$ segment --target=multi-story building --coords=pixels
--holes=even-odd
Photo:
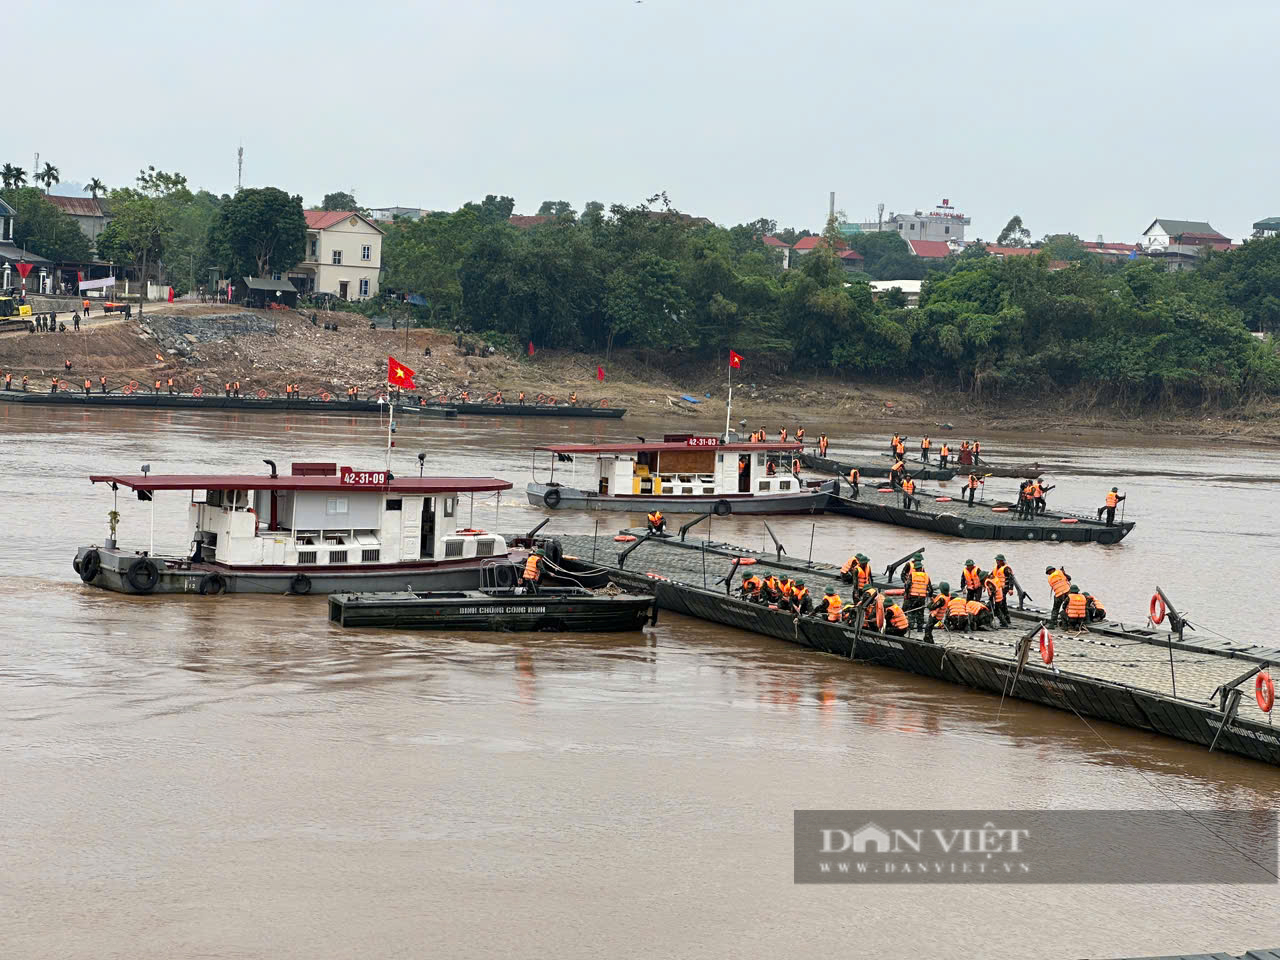
[[[848,232],[866,232],[889,231],[897,232],[906,241],[918,240],[963,243],[965,229],[971,222],[971,218],[960,212],[945,198],[934,209],[927,212],[917,209],[912,213],[891,213],[886,219],[841,225],[842,231],[847,228]]]
[[[381,264],[381,244],[384,231],[370,218],[355,211],[304,211],[307,224],[307,237],[302,261],[286,274],[299,293],[332,293],[343,299],[359,300],[378,295]]]
[[[1208,222],[1176,220],[1158,217],[1142,234],[1142,244],[1146,254],[1163,262],[1169,270],[1179,270],[1194,267],[1200,257],[1210,250],[1227,250],[1235,248],[1230,240],[1215,229]]]
[[[108,210],[105,200],[86,197],[74,197],[49,194],[45,198],[73,219],[95,247],[97,238],[112,218]]]

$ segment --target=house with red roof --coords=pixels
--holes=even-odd
[[[88,197],[76,197],[47,194],[46,199],[74,220],[88,239],[96,245],[97,238],[112,218],[108,210],[105,200]]]
[[[761,241],[767,246],[778,249],[788,249],[789,245],[779,238],[771,235],[764,235]]]
[[[1081,241],[1081,246],[1087,251],[1101,257],[1106,260],[1111,261],[1134,259],[1142,253],[1141,245],[1134,243],[1122,243],[1098,241]]]
[[[847,272],[863,272],[865,266],[864,257],[855,250],[849,249],[841,252],[837,255],[840,260],[842,265]]]
[[[926,259],[944,259],[952,252],[948,242],[939,240],[925,240],[907,239],[911,254]]]
[[[288,278],[299,293],[330,293],[346,300],[363,300],[378,294],[381,265],[381,243],[385,231],[375,221],[359,212],[308,210],[303,212],[306,220],[307,234],[302,261],[286,273]]]
[[[552,215],[510,215],[509,222],[518,229],[525,230],[552,222],[557,218]]]
[[[820,236],[809,236],[800,239],[792,246],[792,251],[799,255],[804,255],[810,253],[814,250],[820,248],[825,248],[828,242]],[[847,244],[842,241],[836,241],[835,247],[836,251],[847,250]]]

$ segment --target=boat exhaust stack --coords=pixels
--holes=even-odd
[[[269,466],[271,471],[270,478],[274,479],[278,477],[277,466],[274,460],[264,458],[263,462]]]

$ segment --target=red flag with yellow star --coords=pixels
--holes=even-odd
[[[405,389],[416,389],[413,379],[415,372],[405,365],[400,363],[393,357],[389,356],[388,361],[388,380],[391,385]]]

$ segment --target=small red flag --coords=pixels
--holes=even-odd
[[[415,374],[413,370],[400,363],[394,357],[388,356],[388,380],[390,384],[405,389],[416,389],[413,379]]]
[[[529,341],[527,351],[530,357],[534,356],[535,352],[535,349],[532,341]]]
[[[596,377],[599,382],[604,382],[605,378],[605,374],[602,366],[597,366],[597,372]]]
[[[729,364],[730,368],[740,368],[743,357],[731,349],[729,350]]]
[[[31,271],[34,265],[30,263],[20,261],[14,265],[21,278],[25,280]]]

